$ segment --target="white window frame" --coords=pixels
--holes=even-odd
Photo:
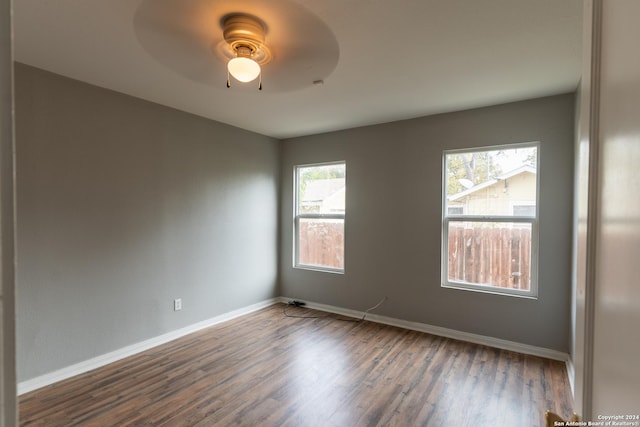
[[[538,267],[539,251],[538,253],[540,194],[540,142],[527,142],[490,146],[476,147],[464,149],[444,150],[442,158],[442,241],[441,264],[441,287],[495,294],[537,299],[538,293]],[[492,151],[502,149],[507,150],[536,147],[537,151],[536,164],[536,216],[509,216],[487,215],[471,215],[461,214],[449,215],[447,211],[447,183],[446,156],[450,154]],[[465,281],[449,280],[448,273],[449,250],[448,243],[449,225],[452,222],[498,222],[531,224],[530,290],[503,288],[490,285],[477,284]]]
[[[344,274],[346,258],[343,263],[343,268],[336,268],[319,265],[313,265],[303,264],[299,262],[299,227],[301,219],[335,219],[342,220],[344,228],[346,232],[346,205],[345,208],[345,213],[339,214],[305,213],[298,212],[299,204],[299,169],[303,168],[318,167],[336,165],[344,165],[345,169],[345,186],[346,184],[346,161],[331,161],[333,162],[316,163],[295,165],[293,170],[294,176],[294,186],[293,190],[294,198],[293,215],[294,219],[293,224],[293,268],[318,271],[333,273]],[[346,248],[346,242],[343,241],[343,244]]]

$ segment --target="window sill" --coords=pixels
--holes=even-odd
[[[295,269],[312,271],[328,273],[337,274],[344,274],[344,269],[335,269],[318,266],[306,265],[294,265],[293,268]]]
[[[534,300],[538,299],[537,295],[531,291],[522,291],[514,289],[509,289],[478,285],[451,283],[443,283],[441,286],[442,288],[459,290],[504,296],[521,298]]]

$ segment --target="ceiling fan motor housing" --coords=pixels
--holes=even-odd
[[[238,56],[252,56],[259,51],[264,49],[265,33],[262,23],[257,19],[251,16],[243,14],[233,14],[225,18],[223,25],[223,35],[224,39]],[[247,49],[251,52],[247,55]]]

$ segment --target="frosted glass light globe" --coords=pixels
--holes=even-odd
[[[253,60],[249,58],[243,57],[238,57],[231,59],[228,63],[228,70],[231,75],[236,79],[241,82],[249,82],[256,79],[259,75],[261,70],[259,64]]]

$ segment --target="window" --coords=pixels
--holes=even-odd
[[[537,296],[538,182],[538,159],[539,145],[530,143],[465,150],[445,151],[443,158],[442,286],[495,293],[533,297]]]
[[[296,166],[295,172],[294,263],[294,267],[336,272],[344,272],[344,236],[346,180],[346,162],[331,163]]]

